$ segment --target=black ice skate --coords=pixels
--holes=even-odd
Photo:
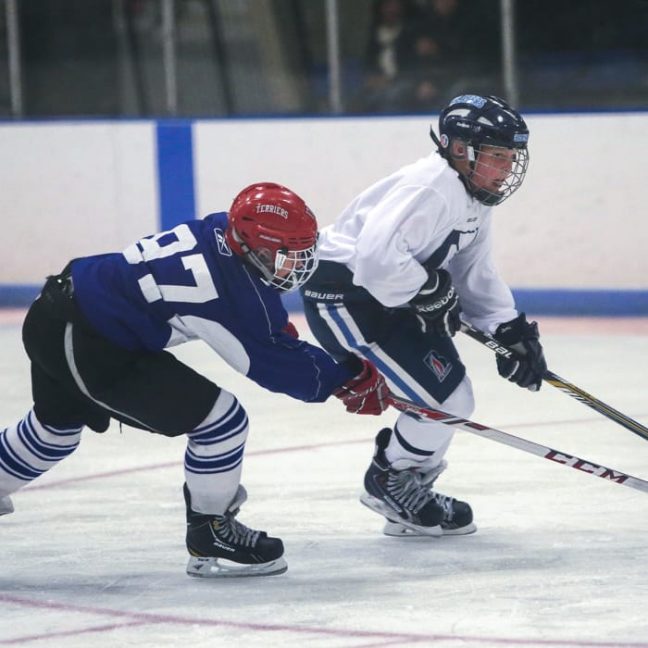
[[[186,483],[183,488],[187,513],[187,524],[186,545],[191,557],[187,565],[187,572],[190,576],[203,577],[223,577],[262,576],[284,573],[287,569],[287,564],[283,556],[284,550],[282,540],[268,536],[265,532],[251,529],[242,524],[235,519],[241,505],[248,498],[245,489],[240,485],[235,497],[227,511],[222,515],[201,514],[192,510],[189,490]]]
[[[0,497],[0,516],[12,513],[14,509],[11,498],[7,496],[3,497]]]
[[[446,466],[445,462],[430,470],[423,470],[415,465],[402,469],[398,469],[388,462],[384,452],[389,442],[391,431],[388,427],[380,431],[376,439],[376,447],[373,461],[365,475],[365,488],[367,492],[361,496],[361,502],[387,519],[383,532],[391,536],[432,536],[469,534],[475,531],[471,507],[467,504],[431,490],[433,483]]]

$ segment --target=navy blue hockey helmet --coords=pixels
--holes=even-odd
[[[487,96],[471,95],[456,96],[441,113],[439,119],[439,139],[430,128],[430,135],[437,145],[440,154],[457,170],[469,193],[480,202],[487,205],[500,204],[522,185],[527,169],[529,158],[527,146],[529,135],[529,130],[522,116],[502,99],[492,95]],[[496,188],[484,188],[475,174],[477,157],[484,147],[495,147],[514,151],[510,172],[500,182]],[[452,144],[458,140],[465,145],[459,156]],[[467,160],[468,167],[459,163]],[[491,156],[494,149],[489,149]]]

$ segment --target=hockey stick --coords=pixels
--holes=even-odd
[[[626,474],[618,470],[609,468],[551,448],[469,420],[460,418],[436,409],[420,406],[415,403],[390,393],[387,399],[388,404],[403,412],[409,412],[428,419],[448,425],[532,454],[604,479],[648,493],[648,481]]]
[[[547,369],[543,376],[543,380],[611,420],[615,421],[630,431],[648,441],[648,429],[636,421],[632,419]],[[461,330],[470,337],[485,345],[496,353],[507,358],[515,358],[516,352],[499,344],[492,336],[477,329],[462,321]]]

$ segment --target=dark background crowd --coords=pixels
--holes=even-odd
[[[331,112],[329,100],[330,61],[326,28],[327,0],[171,0],[174,21],[173,46],[178,116],[213,116],[261,114],[319,114]],[[413,113],[434,110],[459,92],[504,92],[501,0],[337,0],[343,113]],[[163,4],[168,0],[15,0],[19,16],[20,76],[24,116],[90,115],[95,116],[163,116],[168,113],[168,62],[164,60]],[[648,108],[648,0],[514,0],[514,64],[521,108],[528,109]],[[10,116],[11,91],[8,72],[8,27],[6,13],[0,13],[0,115]]]
[[[365,78],[362,92],[357,95],[357,107],[369,111],[417,111],[440,105],[460,92],[486,93],[495,88],[503,95],[501,68],[502,64],[501,25],[498,3],[490,0],[376,0],[372,7],[372,18],[364,64]],[[648,107],[648,2],[627,0],[612,4],[604,0],[524,0],[514,4],[516,53],[521,99],[527,105],[555,107],[607,105]]]

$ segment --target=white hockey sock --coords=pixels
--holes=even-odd
[[[222,390],[212,410],[204,421],[191,432],[187,434],[188,440],[185,456],[185,479],[191,495],[192,509],[197,512],[211,514],[221,514],[226,511],[236,494],[240,481],[244,449],[248,431],[248,420],[246,412],[235,397],[227,391]]]
[[[398,418],[388,446],[385,451],[386,459],[397,469],[402,469],[421,464],[428,468],[438,465],[442,460],[449,446],[455,431],[448,426],[432,421],[419,421],[402,413]]]
[[[75,450],[80,441],[82,427],[59,429],[40,423],[32,409],[19,423],[0,432],[0,498],[18,490],[48,470]]]
[[[454,435],[454,429],[444,424],[428,420],[420,420],[402,413],[398,418],[388,446],[385,452],[387,460],[397,469],[403,469],[414,465],[421,464],[427,469],[435,467],[441,463]],[[460,417],[469,417],[474,409],[474,400],[471,382],[468,376],[464,376],[463,380],[446,400],[437,407],[441,410]]]

